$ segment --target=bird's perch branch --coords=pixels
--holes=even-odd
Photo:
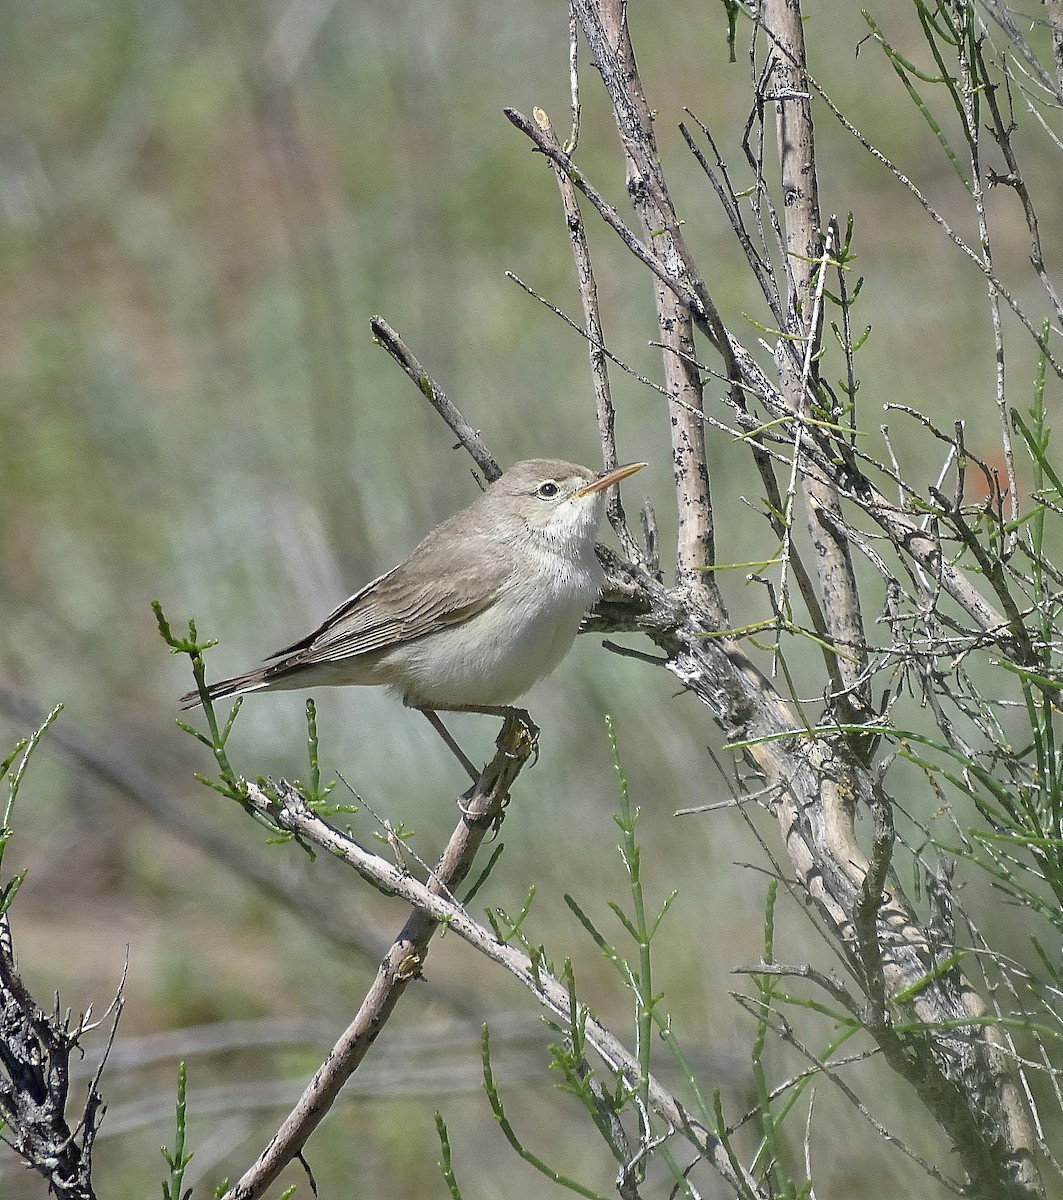
[[[299,1157],[310,1135],[329,1110],[347,1079],[358,1067],[412,980],[420,978],[431,940],[440,923],[457,905],[433,905],[432,900],[449,897],[466,877],[487,832],[502,819],[510,789],[534,748],[521,721],[507,717],[497,740],[497,752],[463,802],[463,815],[426,885],[419,882],[403,866],[368,851],[317,815],[291,785],[281,781],[272,796],[256,784],[248,784],[248,801],[282,827],[347,862],[372,884],[408,901],[415,908],[387,952],[360,1009],[311,1080],[297,1104],[252,1167],[225,1195],[224,1200],[254,1200],[262,1195],[289,1162]]]
[[[519,721],[508,719],[498,739],[498,752],[467,800],[467,810],[427,885],[413,878],[402,867],[369,852],[315,814],[287,784],[277,789],[278,799],[253,786],[248,789],[251,803],[302,839],[345,861],[372,883],[407,900],[416,907],[387,954],[359,1012],[304,1092],[302,1099],[253,1167],[225,1195],[224,1200],[252,1200],[262,1195],[286,1164],[300,1156],[302,1147],[364,1055],[410,981],[420,977],[431,937],[440,924],[514,975],[547,1008],[563,1019],[571,1018],[572,997],[567,986],[540,963],[533,963],[523,948],[499,940],[450,897],[454,887],[465,877],[485,833],[500,816],[509,788],[532,751]],[[722,1142],[693,1116],[652,1076],[649,1082],[649,1102],[655,1111],[709,1159],[736,1194],[766,1200],[751,1176],[732,1162]],[[579,1016],[584,1039],[609,1066],[634,1086],[640,1078],[639,1061],[581,1005]]]

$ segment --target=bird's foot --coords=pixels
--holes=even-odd
[[[531,765],[535,765],[539,757],[539,728],[532,720],[529,713],[525,710],[517,708],[507,708],[505,712],[503,725],[495,744],[511,758],[524,760],[531,756]]]

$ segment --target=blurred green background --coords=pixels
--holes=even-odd
[[[115,770],[132,770],[161,805],[210,826],[308,886],[321,882],[342,917],[382,939],[402,926],[402,909],[290,848],[265,848],[260,830],[192,779],[211,763],[173,721],[190,673],[159,641],[149,601],[160,598],[176,630],[193,616],[202,635],[222,639],[207,661],[215,677],[241,670],[305,632],[354,588],[404,555],[432,524],[476,495],[467,460],[439,419],[367,332],[373,312],[388,318],[504,462],[545,453],[591,462],[599,455],[584,344],[504,275],[509,270],[575,317],[579,309],[554,180],[501,110],[545,107],[559,131],[568,127],[566,6],[475,0],[292,0],[292,4],[190,0],[42,0],[4,5],[0,87],[0,374],[2,378],[0,594],[4,745],[33,727],[17,703],[66,704],[59,727],[91,742]],[[46,741],[25,784],[8,864],[31,872],[12,919],[23,971],[38,996],[102,1012],[129,960],[121,1038],[259,1017],[252,1047],[194,1054],[192,1036],[104,1079],[112,1115],[99,1146],[101,1193],[119,1199],[157,1194],[179,1053],[188,1056],[195,1168],[212,1184],[248,1164],[319,1056],[356,1008],[375,963],[339,951],[209,855],[186,844],[84,762]],[[728,996],[732,966],[759,958],[765,876],[740,864],[764,858],[736,813],[674,819],[675,808],[727,798],[707,751],[717,735],[665,674],[608,654],[589,636],[528,703],[542,730],[542,762],[521,780],[504,829],[505,855],[481,901],[515,911],[535,884],[534,929],[556,963],[573,954],[586,996],[623,1032],[629,1006],[560,899],[569,890],[614,935],[604,898],[623,895],[614,823],[616,792],[603,715],[613,713],[645,843],[644,873],[656,902],[681,889],[661,942],[659,981],[687,1048],[738,1114],[748,1105],[750,1020]],[[606,1192],[616,1168],[552,1090],[532,1002],[450,937],[434,947],[426,976],[308,1152],[324,1196],[442,1196],[432,1110],[443,1108],[467,1197],[514,1196],[545,1185],[507,1151],[477,1085],[476,1023],[506,1013],[514,1033],[499,1039],[499,1074],[532,1146]],[[975,450],[997,454],[991,343],[982,280],[819,107],[823,212],[856,215],[857,273],[868,276],[855,319],[874,330],[858,361],[867,428],[877,431],[885,402],[912,403],[945,427],[965,416]],[[711,127],[740,184],[749,177],[739,148],[751,103],[744,43],[729,64],[722,5],[660,2],[630,12],[665,165],[691,242],[726,321],[749,343],[765,314],[714,199],[676,131],[686,105]],[[415,849],[429,861],[453,825],[462,776],[425,722],[380,692],[318,693],[325,772],[339,772],[380,815],[416,829]],[[811,67],[844,110],[973,238],[960,183],[846,0],[806,3]],[[649,281],[590,219],[607,334],[616,352],[653,379],[660,375]],[[631,512],[647,492],[670,540],[668,423],[658,394],[615,372],[620,455],[652,464],[625,488]],[[303,698],[286,694],[251,698],[233,735],[233,762],[243,774],[305,775]],[[760,496],[742,452],[713,432],[709,450],[727,562],[774,551],[741,495]],[[860,1125],[861,1160],[825,1138],[820,1168],[826,1195],[895,1195],[909,1168]],[[617,141],[593,71],[584,65],[580,164],[626,214]],[[992,195],[1002,269],[1036,303],[1021,271],[1027,235],[1012,193]],[[935,479],[943,450],[889,417],[912,476]],[[809,925],[793,912],[783,918],[789,960],[823,954]],[[724,583],[736,625],[764,611],[738,571]],[[488,753],[494,722],[461,718],[454,728],[473,755]],[[37,1197],[44,1189],[6,1160],[0,1195]],[[1008,361],[1023,406],[1034,355],[1020,339]],[[901,50],[920,54],[908,14],[883,5]],[[1059,188],[1042,211],[1042,235],[1060,233]],[[928,1129],[904,1131],[931,1158],[944,1154]],[[1059,169],[1030,139],[1033,179]],[[838,1101],[824,1094],[817,1118],[829,1125]]]

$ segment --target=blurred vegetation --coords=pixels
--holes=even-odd
[[[393,564],[439,517],[473,498],[476,486],[443,425],[367,333],[371,313],[389,319],[505,462],[541,452],[590,462],[598,451],[584,345],[504,275],[509,270],[568,312],[577,302],[553,178],[500,111],[542,105],[564,129],[568,110],[565,6],[466,0],[281,5],[193,0],[43,0],[6,6],[0,53],[0,358],[4,519],[0,527],[0,679],[43,709],[65,702],[60,722],[150,776],[161,797],[249,843],[258,835],[191,778],[206,764],[174,723],[176,696],[192,684],[158,639],[150,599],[223,641],[208,660],[216,676],[244,668],[308,628],[365,579]],[[353,1011],[374,964],[342,954],[205,855],[166,832],[103,779],[46,742],[37,756],[9,856],[30,873],[13,920],[23,971],[41,997],[59,987],[66,1005],[103,1007],[130,963],[122,1038],[247,1017],[318,1021],[312,1040],[189,1058],[190,1141],[209,1180],[237,1173],[261,1144],[302,1076]],[[537,927],[557,958],[589,949],[559,896],[566,889],[592,908],[621,886],[612,815],[616,802],[603,714],[614,714],[634,801],[642,806],[643,872],[660,902],[674,885],[681,892],[658,948],[658,979],[686,1043],[741,1111],[753,1021],[726,998],[732,964],[757,960],[766,880],[739,865],[759,853],[736,813],[673,820],[674,809],[725,798],[707,754],[704,715],[666,679],[585,639],[528,702],[543,731],[543,761],[522,780],[505,827],[506,856],[481,900],[516,911],[534,882]],[[859,358],[865,412],[889,402],[914,404],[944,427],[968,417],[972,448],[994,459],[993,350],[981,278],[834,125],[820,122],[824,212],[855,212],[861,320],[874,330]],[[443,992],[465,986],[469,1018],[528,1009],[516,986],[486,977],[479,997],[467,985],[483,969],[454,938],[435,946],[420,998],[374,1048],[387,1060],[414,1026],[438,1030],[405,1088],[367,1070],[309,1148],[322,1195],[441,1196],[433,1109],[442,1106],[466,1196],[519,1196],[535,1177],[506,1152],[479,1089],[477,1038],[458,1040]],[[720,5],[632,5],[631,18],[677,203],[727,314],[763,315],[725,223],[675,129],[688,105],[736,160],[747,115],[746,63],[729,64]],[[412,827],[426,859],[452,824],[461,775],[425,723],[386,696],[362,690],[317,695],[325,762],[383,815]],[[973,235],[958,184],[847,0],[806,3],[812,70],[849,116]],[[171,1126],[176,1057],[104,1080],[112,1115],[98,1148],[99,1176],[115,1200],[154,1192]],[[615,1166],[565,1123],[539,1070],[547,1060],[532,1020],[495,1063],[500,1084],[532,1090],[523,1135],[607,1187]],[[615,242],[592,227],[608,337],[634,367],[657,377],[651,297]],[[290,776],[306,768],[302,698],[282,694],[249,701],[234,738],[238,769]],[[619,373],[615,378],[620,454],[652,462],[636,482],[668,513],[669,450],[661,397]],[[587,67],[580,163],[622,210],[626,201],[615,133]],[[855,1163],[842,1153],[822,1182],[830,1194],[893,1195],[905,1188],[903,1169],[884,1149]],[[402,924],[399,906],[354,888],[339,901],[382,937]],[[916,473],[935,478],[942,450],[891,416],[895,446]],[[756,487],[718,434],[709,449],[718,495]],[[621,1028],[627,1015],[604,963],[580,987]],[[799,916],[778,914],[792,961],[822,952]],[[1019,219],[996,245],[1003,272],[1027,252]],[[725,582],[733,613],[762,611],[735,571]],[[36,1197],[35,1182],[7,1163],[0,1193]],[[492,722],[456,722],[474,754],[490,745]],[[1044,243],[1058,247],[1063,188],[1042,215]],[[930,1158],[941,1151],[924,1128],[903,1131]],[[9,745],[30,727],[10,714],[0,726]],[[730,544],[740,547],[746,510],[735,500]],[[1010,362],[1013,380],[1034,376],[1021,348]],[[241,1083],[246,1107],[212,1090]],[[332,863],[283,868],[339,877]]]

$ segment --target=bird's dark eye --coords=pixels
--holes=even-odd
[[[555,481],[547,480],[540,483],[537,489],[536,493],[539,498],[546,499],[551,499],[556,497],[560,491],[559,485]]]

